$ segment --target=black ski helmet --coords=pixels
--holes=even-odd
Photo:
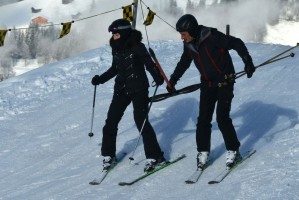
[[[118,19],[114,21],[113,21],[111,25],[109,26],[108,31],[114,33],[112,34],[118,33],[122,36],[120,37],[126,37],[130,33],[132,29],[131,25],[129,21],[125,19]]]
[[[196,37],[197,27],[198,29],[198,23],[196,19],[193,15],[189,14],[185,14],[177,21],[176,26],[176,30],[179,32],[188,32],[192,37]]]

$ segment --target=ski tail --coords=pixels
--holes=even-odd
[[[192,184],[196,183],[199,179],[203,172],[203,170],[198,170],[194,171],[191,175],[185,182],[187,184]]]
[[[192,184],[196,183],[199,179],[200,177],[206,169],[210,164],[210,160],[203,168],[199,168],[191,174],[189,178],[184,182],[187,184]]]

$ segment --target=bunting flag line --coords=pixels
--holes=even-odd
[[[133,16],[132,5],[134,4],[130,4],[130,5],[122,7],[123,11],[123,19],[126,19],[131,22],[133,21]]]
[[[146,19],[143,24],[146,26],[151,25],[154,19],[154,17],[156,13],[155,13],[151,10],[148,8],[149,10],[148,14],[146,18]]]
[[[60,38],[61,38],[68,34],[69,34],[69,31],[70,33],[72,23],[74,23],[74,21],[70,21],[72,22],[62,23],[60,24],[64,26],[63,27],[61,31],[59,39]]]
[[[76,20],[70,21],[72,22],[61,23],[53,24],[55,23],[50,24],[46,24],[39,27],[47,27],[52,26],[63,25],[62,29],[58,38],[59,39],[65,36],[70,33],[71,29],[72,23],[79,21],[85,20],[90,18],[94,17],[108,13],[118,10],[123,9],[123,19],[125,19],[131,22],[133,22],[134,18],[133,13],[133,9],[134,3],[132,3],[132,4],[115,9],[91,16],[83,18]],[[7,31],[14,31],[26,29],[30,29],[32,27],[27,28],[23,27],[24,28],[17,28],[5,30],[0,30],[0,47],[4,46],[5,36],[6,38]],[[154,19],[154,16],[157,14],[154,12],[148,7],[149,12],[143,24],[146,26],[151,25]],[[172,27],[169,23],[166,22],[166,23]],[[145,3],[143,2],[141,1],[141,3]],[[157,17],[161,18],[157,15]],[[163,19],[162,20],[165,22]],[[136,1],[138,0],[134,0]]]
[[[3,46],[4,46],[4,42],[6,34],[8,30],[0,30],[0,47]]]

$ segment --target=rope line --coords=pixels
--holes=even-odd
[[[13,28],[7,30],[9,31],[21,30],[28,29],[37,28],[41,28],[53,26],[61,25],[61,23],[53,23],[55,24],[40,25],[42,26],[34,27],[30,26],[26,28],[25,27],[17,28]],[[106,14],[112,12],[122,9],[123,8],[116,8],[118,9],[114,9],[109,11],[105,11],[105,12],[90,16],[80,19],[76,20],[72,20],[72,22],[77,22],[81,21],[95,17]]]
[[[155,16],[156,16],[165,23],[171,27],[176,30],[176,28],[169,23],[158,15],[156,13]],[[147,8],[149,8],[144,2],[143,0],[140,0],[142,4],[143,3]]]

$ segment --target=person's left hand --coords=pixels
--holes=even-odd
[[[252,62],[253,61],[249,61],[245,64],[244,71],[246,72],[247,76],[247,78],[251,78],[253,74],[255,71],[255,67]]]
[[[163,84],[164,82],[164,78],[160,75],[161,76],[157,76],[154,80],[157,86],[158,85],[159,86]]]

